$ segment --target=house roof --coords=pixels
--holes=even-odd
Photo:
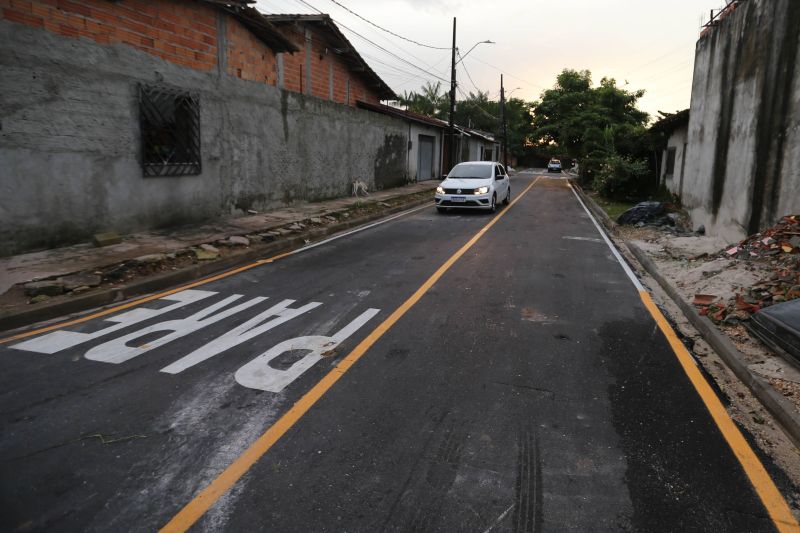
[[[675,113],[665,113],[658,111],[663,116],[650,127],[651,131],[662,132],[667,136],[671,135],[677,129],[688,126],[690,114],[690,109],[686,109]]]
[[[382,104],[374,104],[361,101],[357,101],[357,106],[364,109],[400,118],[434,127],[443,128],[448,127],[448,122],[432,117],[394,107]]]
[[[374,104],[362,101],[358,101],[357,106],[371,111],[400,118],[434,127],[445,129],[449,126],[448,122],[444,120],[382,104]],[[474,137],[492,143],[497,142],[492,134],[458,125],[454,125],[455,129],[460,133],[468,137]]]
[[[284,27],[296,24],[302,24],[313,25],[323,30],[330,40],[330,49],[341,57],[349,64],[352,71],[359,72],[368,83],[370,87],[376,91],[380,99],[385,100],[397,99],[397,95],[371,68],[341,31],[330,16],[326,14],[272,14],[268,15],[262,15],[269,23],[277,27]]]
[[[478,138],[487,142],[491,142],[492,143],[496,142],[494,136],[490,133],[482,131],[469,128],[463,128],[470,136]]]
[[[284,37],[278,29],[267,20],[265,16],[256,9],[247,5],[254,3],[254,0],[202,0],[203,2],[217,6],[220,9],[228,13],[235,18],[247,28],[250,32],[276,53],[287,52],[292,53],[299,50],[292,42]]]

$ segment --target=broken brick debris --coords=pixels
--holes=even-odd
[[[727,248],[719,252],[718,256],[727,257],[733,260],[769,262],[772,268],[772,273],[770,277],[744,288],[727,303],[709,302],[695,297],[694,305],[700,307],[700,314],[708,316],[716,322],[743,320],[749,320],[750,316],[771,305],[800,298],[800,215],[784,216],[776,225],[748,237],[736,245]]]

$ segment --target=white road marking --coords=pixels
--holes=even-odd
[[[628,265],[622,257],[605,232],[596,220],[574,189],[570,183],[569,186],[576,198],[585,211],[608,246],[611,250],[615,257],[622,267],[628,277],[639,291],[643,291],[644,287]]]
[[[196,290],[185,290],[159,299],[159,300],[172,301],[177,303],[158,309],[152,309],[140,306],[135,309],[104,319],[117,324],[91,333],[86,333],[67,331],[56,331],[15,344],[9,347],[15,349],[47,354],[52,354],[65,349],[70,348],[130,326],[167,313],[217,294],[217,292]]]
[[[162,369],[161,372],[176,374],[270,330],[296,317],[321,305],[321,302],[312,302],[298,308],[288,308],[295,301],[287,299],[274,306],[213,340],[200,348]],[[271,317],[275,318],[266,322]]]
[[[235,379],[239,384],[249,388],[278,393],[324,357],[326,353],[331,352],[343,341],[355,332],[381,310],[370,308],[338,332],[332,336],[306,336],[289,339],[278,344],[243,366],[235,374]],[[286,370],[274,369],[269,363],[284,352],[307,349],[308,353]]]
[[[562,236],[562,239],[572,240],[583,241],[598,243],[603,243],[606,242],[602,239],[586,237],[574,236]]]
[[[399,213],[395,215],[361,227],[336,235],[315,243],[307,245],[301,248],[288,252],[280,257],[290,256],[304,252],[344,237],[366,230],[391,221],[404,216],[434,206],[431,204],[424,204],[424,205]],[[273,259],[258,260],[258,263],[265,264],[273,262]]]
[[[242,295],[232,295],[217,303],[184,319],[173,320],[158,323],[99,345],[89,350],[85,355],[86,359],[103,362],[117,364],[127,361],[135,357],[180,338],[253,306],[267,299],[266,297],[256,297],[223,311],[217,312],[242,297]],[[129,342],[155,332],[168,332],[170,333],[140,346],[128,346]]]

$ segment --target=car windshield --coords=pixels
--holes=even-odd
[[[448,178],[473,179],[486,179],[492,177],[492,165],[470,164],[457,164],[448,175]]]
[[[552,161],[551,159],[551,164],[560,164],[560,160],[554,159]]]

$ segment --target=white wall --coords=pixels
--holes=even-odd
[[[697,43],[688,137],[689,142],[682,196],[683,204],[689,211],[695,226],[704,225],[708,233],[733,241],[771,225],[783,216],[800,212],[800,72],[800,0],[750,0],[741,4],[733,13],[707,32]]]

